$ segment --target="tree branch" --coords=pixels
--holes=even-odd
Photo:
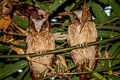
[[[51,54],[61,54],[59,53],[70,51],[75,49],[82,48],[95,45],[101,44],[105,44],[113,41],[118,40],[120,39],[120,35],[112,38],[99,41],[92,42],[85,44],[87,45],[81,46],[74,46],[61,49],[53,50],[48,51],[44,54],[37,54],[31,53],[27,55],[1,55],[0,58],[17,58],[15,57],[20,58],[24,58],[28,56],[33,57],[37,56],[41,56]],[[8,45],[8,46],[12,45],[16,47],[22,48],[26,48],[20,45],[17,45],[5,42],[0,41],[0,44],[4,45]]]

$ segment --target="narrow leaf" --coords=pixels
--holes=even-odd
[[[25,80],[32,80],[32,78],[30,72],[28,72],[24,79]]]
[[[98,0],[101,2],[107,5],[108,4],[108,0]]]
[[[109,30],[98,30],[98,35],[99,37],[103,37],[110,38],[111,34],[111,32],[112,34],[112,36],[116,36],[120,34],[120,33],[116,32],[115,32],[112,33],[113,32]]]
[[[115,1],[117,0],[109,0],[109,4],[112,6],[113,10],[117,16],[120,16],[120,5]]]
[[[23,77],[27,71],[28,71],[29,67],[26,67],[24,71],[21,73],[20,74],[19,76],[18,74],[17,80],[22,80]]]
[[[91,6],[96,18],[97,18],[100,24],[101,24],[109,20],[109,18],[105,12],[104,11],[102,7],[98,4],[93,1],[89,1],[91,2]]]
[[[10,65],[0,70],[0,79],[2,79],[12,74],[18,70],[23,68],[27,66],[28,65],[27,61],[21,60],[23,61],[20,61],[16,63]]]
[[[55,0],[55,2],[51,5],[49,7],[48,11],[49,13],[53,13],[56,9],[66,2],[68,0]]]
[[[98,73],[89,68],[85,67],[90,71],[91,71],[93,75],[97,77],[98,79],[103,80],[107,80],[105,77]]]
[[[108,73],[108,75],[112,75],[113,74],[112,70],[109,70]],[[112,66],[110,59],[109,62],[109,68],[113,67]]]
[[[8,77],[5,79],[3,80],[16,80],[11,76],[9,77]]]
[[[18,16],[14,16],[13,21],[19,26],[25,29],[27,29],[29,24],[29,22],[27,18],[25,17]]]
[[[43,3],[39,1],[35,1],[35,4],[39,6],[41,8],[39,9],[48,10],[49,7],[47,3]]]

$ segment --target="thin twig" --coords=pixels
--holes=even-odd
[[[67,73],[69,72],[65,73],[59,73],[59,75],[65,75],[63,76],[68,75],[74,75],[85,74],[94,73],[90,71],[85,71],[87,72],[71,72]],[[120,69],[120,67],[114,67],[112,68],[100,70],[97,71],[96,69],[94,72],[103,72],[107,71],[112,70]],[[54,76],[49,76],[47,77],[46,77],[42,79],[39,80],[41,80],[48,79]]]
[[[80,74],[84,74],[93,73],[90,71],[86,71],[88,72],[73,72],[65,73],[61,73],[61,75],[73,75]],[[103,72],[111,70],[120,69],[120,67],[114,67],[112,68],[101,70],[96,71],[96,70],[93,72]]]
[[[19,33],[11,32],[6,32],[0,31],[0,34],[7,34],[20,36],[25,36],[27,35]]]
[[[82,48],[95,45],[101,44],[105,44],[113,41],[118,40],[120,39],[120,35],[112,38],[99,41],[92,42],[85,44],[87,45],[81,46],[74,46],[61,49],[53,50],[46,51],[46,53],[41,55],[41,54],[28,53],[30,54],[28,55],[1,55],[0,58],[16,58],[16,57],[20,58],[24,58],[28,56],[33,57],[37,56],[41,56],[51,54],[58,54],[64,52],[70,51],[75,49]],[[26,48],[20,45],[17,45],[5,42],[0,41],[0,44],[4,45],[8,45],[8,46],[12,45],[16,47],[20,47],[18,48],[22,47],[20,48]]]
[[[113,19],[106,22],[97,26],[97,28],[98,28],[104,25],[112,22],[118,19],[120,19],[120,17],[115,17],[117,18],[113,18]]]

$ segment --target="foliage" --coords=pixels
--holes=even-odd
[[[91,45],[95,45],[97,44],[99,47],[99,52],[100,50],[99,56],[97,59],[97,64],[95,70],[92,70],[88,68],[88,72],[75,72],[75,66],[72,61],[69,54],[64,54],[64,53],[76,48],[78,47],[68,48],[70,49],[68,51],[66,40],[56,40],[56,49],[59,51],[55,53],[60,53],[65,55],[64,56],[65,60],[67,63],[68,68],[71,73],[72,74],[65,72],[60,74],[64,76],[64,80],[72,79],[73,80],[79,80],[77,74],[82,74],[91,73],[90,79],[116,80],[120,80],[120,43],[119,39],[120,33],[120,4],[119,0],[87,0],[87,7],[91,7],[92,16],[95,18],[93,19],[96,24],[98,33],[98,43],[93,44]],[[24,15],[24,17],[19,13],[16,12],[14,15],[12,15],[11,19],[3,20],[3,17],[7,15],[9,15],[1,12],[1,14],[5,15],[4,16],[0,16],[0,23],[4,23],[5,21],[5,25],[0,25],[0,56],[4,56],[0,60],[0,79],[9,80],[13,80],[15,79],[20,80],[24,79],[27,80],[31,80],[31,73],[30,73],[28,64],[25,58],[23,57],[19,57],[22,55],[15,56],[11,58],[10,59],[8,55],[12,56],[13,55],[17,55],[15,51],[12,50],[11,45],[18,48],[22,48],[25,49],[25,32],[27,29],[29,25],[29,21]],[[14,9],[10,12],[13,13],[16,9],[16,4],[22,5],[23,4],[27,5],[28,4],[32,4],[36,7],[44,10],[51,14],[51,24],[53,33],[55,33],[59,32],[62,34],[67,34],[67,29],[70,22],[69,20],[73,18],[72,14],[67,14],[68,12],[72,12],[77,9],[80,10],[83,3],[83,0],[27,0],[23,1],[19,0],[15,3],[11,1],[12,2],[6,2],[11,0],[4,0],[4,2],[12,6],[13,8]],[[107,6],[111,7],[110,11],[110,15],[107,15],[105,11]],[[101,40],[105,40],[106,39],[110,40],[112,41],[106,43],[106,40],[101,43],[99,43]],[[54,78],[55,75],[44,78],[46,80],[52,78]],[[115,37],[116,36],[118,36],[117,39],[112,40],[111,39]],[[56,19],[58,21],[54,22],[53,23],[52,19]],[[61,80],[57,76],[55,80]],[[9,43],[10,41],[10,44],[5,44],[6,42]],[[24,70],[20,73],[19,70]],[[88,46],[90,45],[92,44],[88,44]]]

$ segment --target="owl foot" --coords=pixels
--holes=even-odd
[[[78,48],[82,48],[87,46],[87,43],[85,42],[81,43],[83,44],[78,44],[77,46]]]
[[[46,52],[46,50],[40,50],[35,52],[37,54],[39,54],[44,55]]]

